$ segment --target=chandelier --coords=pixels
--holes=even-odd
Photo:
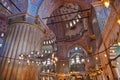
[[[30,53],[26,55],[24,54],[20,54],[19,57],[20,62],[21,60],[26,61],[27,64],[30,65],[30,63],[40,65],[41,64],[41,60],[43,56],[44,55],[39,54],[41,53],[37,51],[31,51]]]
[[[48,73],[55,72],[53,73],[58,72],[56,70],[56,66],[58,59],[58,58],[54,56],[54,52],[51,57],[46,59],[46,60],[42,62],[42,66],[41,71],[43,73]]]
[[[42,46],[40,50],[41,51],[30,51],[26,53],[23,53],[19,55],[19,61],[26,61],[26,62],[29,66],[31,63],[34,64],[41,65],[39,64],[43,65],[43,63],[46,59],[50,58],[50,56],[56,52],[57,50],[56,40],[55,36],[51,30],[47,30],[46,34],[45,32],[45,37],[43,43],[42,42]],[[52,61],[53,62],[57,60],[57,58],[55,57],[51,57],[52,59],[51,58]]]

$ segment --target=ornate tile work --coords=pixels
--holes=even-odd
[[[28,13],[33,14],[31,15],[36,16],[38,14],[38,10],[40,6],[44,0],[28,0]]]
[[[96,6],[95,9],[98,22],[101,33],[102,32],[104,28],[105,24],[110,12],[111,8],[107,9],[102,5],[98,6]]]
[[[14,2],[15,4],[21,11],[22,12],[26,11],[27,7],[26,2],[27,4],[26,0],[15,0]],[[16,8],[14,6],[14,13],[19,13],[20,11]]]
[[[39,10],[38,15],[42,18],[49,16],[50,16],[51,12],[52,13],[54,9],[58,7],[61,3],[61,0],[58,1],[54,0],[45,0],[41,6]],[[46,22],[46,21],[47,20],[43,21]]]

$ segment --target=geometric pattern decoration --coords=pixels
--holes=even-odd
[[[103,31],[105,24],[110,13],[111,9],[111,8],[106,9],[106,7],[105,9],[103,5],[99,5],[101,6],[96,6],[95,9],[96,14],[97,18],[100,31],[101,33]]]
[[[40,6],[44,0],[28,0],[28,13],[34,15],[32,16],[36,16],[38,12],[38,10]]]

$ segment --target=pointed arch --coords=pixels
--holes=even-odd
[[[82,46],[78,44],[75,44],[71,46],[68,50],[68,57],[70,57],[71,53],[70,55],[71,51],[71,50],[75,49],[75,47],[79,48],[80,49],[85,53],[84,56],[87,56],[87,52],[85,48]]]

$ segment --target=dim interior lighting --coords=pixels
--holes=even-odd
[[[58,59],[59,58],[55,57],[55,61],[58,61]]]
[[[47,53],[46,49],[45,52],[46,53]]]
[[[30,57],[30,55],[27,56]]]
[[[65,66],[65,64],[62,65]]]
[[[108,55],[104,54],[105,57],[108,57],[106,56]]]
[[[51,44],[51,41],[49,41],[49,44]]]
[[[109,0],[105,0],[104,3],[104,5],[107,9],[110,5],[110,1]]]
[[[19,59],[22,60],[24,59],[24,55],[22,53],[20,56],[19,54]]]
[[[89,59],[86,61],[89,62]]]
[[[21,59],[21,56],[19,56],[19,59]]]
[[[120,26],[120,19],[118,19],[117,22]]]
[[[10,7],[9,6],[6,8],[10,10]]]
[[[79,22],[79,19],[76,19],[77,22]]]
[[[10,60],[8,60],[8,63],[10,63]]]
[[[49,68],[47,71],[48,72],[50,72]]]
[[[98,57],[95,57],[96,60],[98,60]]]
[[[41,63],[39,61],[37,65],[40,65]]]
[[[43,54],[40,56],[43,57]]]
[[[77,23],[75,22],[77,21],[73,20],[74,25]]]
[[[0,42],[0,47],[2,47],[2,44]]]
[[[31,62],[34,63],[34,61]]]
[[[27,61],[28,65],[30,62],[28,59]]]
[[[112,53],[115,53],[115,50],[112,50]]]
[[[77,62],[80,64],[81,64],[81,62]]]
[[[21,57],[23,57],[23,54],[21,54]]]
[[[56,61],[53,61],[53,63],[56,63]]]
[[[50,49],[48,52],[49,53],[51,53]]]
[[[85,62],[85,59],[81,59],[81,62]]]
[[[41,52],[37,52],[37,55],[41,54],[39,53]]]
[[[75,47],[75,50],[78,50],[78,47]]]
[[[118,46],[120,46],[120,42],[118,42]]]
[[[4,2],[3,5],[6,6],[7,4],[7,2]]]
[[[42,43],[45,44],[45,41]]]
[[[71,59],[71,64],[74,64],[75,62],[75,60],[73,59]]]
[[[46,41],[46,44],[48,44],[48,41]]]
[[[36,65],[37,64],[40,62],[36,61]]]
[[[78,18],[82,18],[81,17],[78,13]]]
[[[52,54],[52,58],[54,58],[54,54]]]
[[[21,64],[20,60],[18,63]]]
[[[119,62],[116,62],[118,66],[120,63]]]
[[[70,25],[66,24],[66,28],[69,28],[69,26]]]
[[[1,33],[1,37],[4,37],[4,33]]]
[[[33,51],[30,53],[33,54]]]
[[[74,26],[73,25],[71,21],[69,24],[70,24],[70,27]]]

